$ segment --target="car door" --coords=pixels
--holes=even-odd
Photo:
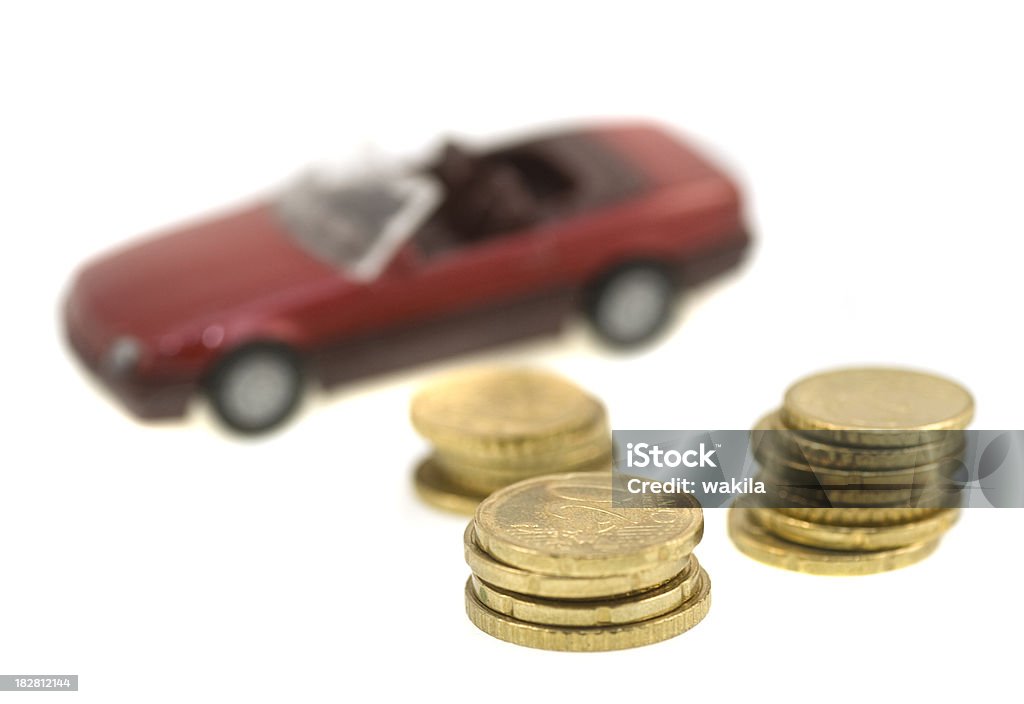
[[[371,287],[374,309],[395,328],[403,328],[431,342],[449,344],[452,352],[507,340],[557,327],[563,317],[571,295],[556,255],[558,227],[552,224],[505,232],[492,233],[478,241],[457,243],[444,247],[426,247],[422,237],[413,238],[397,255],[394,262]]]

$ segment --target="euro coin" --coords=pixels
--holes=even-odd
[[[936,507],[928,508],[884,507],[865,508],[833,507],[803,507],[781,506],[773,510],[801,520],[822,524],[838,526],[890,526],[924,519],[945,509]]]
[[[411,405],[411,420],[416,430],[438,447],[458,447],[481,458],[515,457],[533,453],[551,451],[593,431],[605,416],[604,406],[597,399],[563,378],[542,371],[526,369],[498,369],[466,373],[439,383],[418,393]]]
[[[614,507],[611,473],[584,472],[543,476],[523,481],[493,493],[477,507],[474,523],[478,544],[501,562],[533,572],[571,577],[596,577],[639,571],[665,561],[678,561],[690,554],[703,535],[703,515],[699,503],[690,495],[680,496],[688,505],[682,508],[625,509]]]
[[[473,492],[461,487],[446,476],[442,468],[433,458],[429,457],[419,463],[414,473],[414,485],[418,495],[426,502],[437,508],[448,511],[471,516],[482,499],[486,497],[486,493]]]
[[[672,579],[685,569],[691,559],[689,555],[678,560],[658,563],[641,570],[592,578],[568,577],[535,573],[502,563],[485,552],[477,543],[472,521],[464,533],[465,560],[474,574],[487,583],[515,593],[555,599],[604,599],[631,593],[646,591]]]
[[[961,455],[964,445],[963,431],[942,431],[939,439],[920,445],[878,448],[851,447],[821,442],[786,428],[775,411],[760,420],[752,433],[752,444],[756,452],[785,457],[793,461],[824,468],[868,470],[894,470],[912,468]]]
[[[799,519],[785,513],[763,508],[749,508],[744,510],[751,511],[758,523],[771,533],[785,540],[812,547],[846,551],[871,551],[891,549],[917,543],[932,541],[938,539],[957,521],[959,511],[955,509],[946,509],[919,520],[883,526],[841,526],[820,523]]]
[[[684,571],[668,582],[642,593],[601,600],[562,600],[546,599],[519,594],[488,584],[475,575],[470,579],[475,594],[480,603],[497,612],[519,620],[533,623],[562,626],[595,626],[628,623],[650,619],[675,609],[692,597],[699,582],[699,563],[691,556]]]
[[[957,489],[912,492],[910,496],[902,496],[892,493],[884,494],[890,500],[873,503],[864,502],[864,496],[853,497],[860,500],[843,501],[844,495],[834,492],[803,490],[792,487],[774,486],[768,490],[769,496],[762,502],[772,508],[794,510],[800,509],[827,510],[839,512],[847,511],[859,515],[865,515],[872,511],[897,511],[912,515],[916,512],[939,509],[960,507],[963,498]]]
[[[594,626],[563,626],[535,624],[506,615],[492,609],[481,602],[473,588],[472,579],[468,580],[465,590],[466,612],[473,624],[486,633],[501,640],[528,647],[560,651],[604,651],[636,647],[665,640],[689,630],[705,617],[710,607],[710,580],[704,570],[700,569],[698,587],[690,599],[669,612],[639,622]]]
[[[784,540],[767,531],[757,520],[753,512],[748,508],[741,507],[729,509],[728,524],[730,538],[741,552],[758,561],[784,569],[816,575],[849,576],[865,575],[897,569],[916,563],[931,554],[938,547],[938,539],[924,541],[886,550],[855,552],[831,550],[811,547]]]
[[[797,381],[786,393],[780,416],[785,425],[811,437],[833,444],[872,447],[904,447],[936,441],[936,431],[962,429],[969,423],[974,411],[973,399],[965,389],[954,382],[934,375],[899,369],[875,368],[859,368],[826,372]]]
[[[452,464],[441,458],[437,458],[443,465],[446,476],[453,482],[471,491],[485,496],[497,490],[528,478],[562,472],[611,472],[613,465],[613,460],[610,454],[601,456],[580,464],[568,464],[538,465],[530,470],[521,470],[505,472],[475,469],[472,465]]]
[[[470,456],[454,454],[435,448],[435,457],[444,468],[446,474],[451,480],[472,491],[487,494],[526,478],[559,472],[612,470],[612,448],[610,435],[605,432],[603,436],[592,438],[584,445],[558,452],[520,458],[513,462],[484,461]]]
[[[758,475],[758,480],[763,481],[769,494],[781,505],[839,506],[854,507],[870,507],[898,505],[912,507],[948,506],[945,497],[955,492],[955,487],[936,481],[925,484],[860,485],[848,484],[831,485],[825,482],[817,482],[812,479],[804,480],[789,478],[772,466],[765,466]]]
[[[827,490],[898,491],[907,489],[919,492],[952,486],[962,466],[959,460],[950,460],[899,470],[889,470],[882,472],[874,470],[841,469],[813,466],[760,454],[757,458],[760,462],[763,474],[778,485]]]
[[[610,457],[612,452],[611,435],[606,423],[602,422],[586,435],[571,443],[567,441],[549,448],[542,452],[524,453],[520,455],[501,457],[482,456],[462,447],[434,446],[436,454],[448,467],[463,467],[476,471],[512,475],[533,471],[539,466],[556,467],[588,463],[600,457]]]

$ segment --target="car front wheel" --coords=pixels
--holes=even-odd
[[[303,393],[303,373],[297,357],[285,347],[271,344],[253,344],[237,350],[222,361],[208,380],[207,391],[214,409],[221,420],[230,428],[240,433],[255,434],[270,430],[285,421],[297,407]]]
[[[592,290],[588,300],[587,315],[598,334],[607,342],[616,346],[631,346],[648,341],[660,333],[670,319],[675,301],[675,285],[670,275],[664,268],[654,264],[639,263],[626,265],[615,270],[601,280]]]

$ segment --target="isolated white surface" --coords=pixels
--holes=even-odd
[[[819,368],[857,363],[910,365],[956,377],[977,395],[976,427],[1021,427],[1022,124],[1020,7],[1011,3],[858,3],[843,10],[826,3],[612,3],[408,3],[173,3],[159,10],[128,3],[65,3],[8,5],[0,15],[0,73],[4,87],[0,137],[3,236],[4,432],[0,522],[0,674],[80,674],[82,701],[363,701],[396,694],[426,701],[861,700],[898,695],[1011,699],[1019,680],[1022,511],[970,511],[930,560],[904,571],[860,579],[814,578],[771,569],[742,557],[725,538],[724,511],[709,511],[699,557],[713,579],[714,606],[707,620],[684,637],[646,648],[610,654],[557,654],[510,646],[479,633],[463,615],[462,521],[418,504],[410,484],[411,467],[427,448],[406,422],[412,391],[439,372],[468,361],[536,363],[565,373],[606,400],[616,427],[743,428],[779,402],[788,383]],[[151,427],[132,422],[87,382],[60,342],[57,309],[73,267],[110,246],[271,187],[311,161],[381,152],[417,156],[448,132],[481,139],[552,122],[592,116],[650,116],[681,128],[743,179],[757,245],[746,268],[690,297],[669,340],[637,355],[610,355],[579,325],[564,336],[360,383],[317,401],[285,433],[241,443],[216,430],[202,410],[185,424]]]

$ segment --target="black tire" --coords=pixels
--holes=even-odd
[[[298,357],[285,346],[269,343],[256,343],[247,345],[231,353],[221,361],[207,379],[206,392],[219,419],[230,429],[243,434],[260,434],[281,425],[298,407],[304,392],[304,373]]]
[[[607,343],[616,347],[628,347],[648,342],[661,333],[671,318],[676,304],[676,283],[666,268],[655,263],[637,262],[617,267],[599,280],[589,291],[586,297],[586,315],[597,334]]]

